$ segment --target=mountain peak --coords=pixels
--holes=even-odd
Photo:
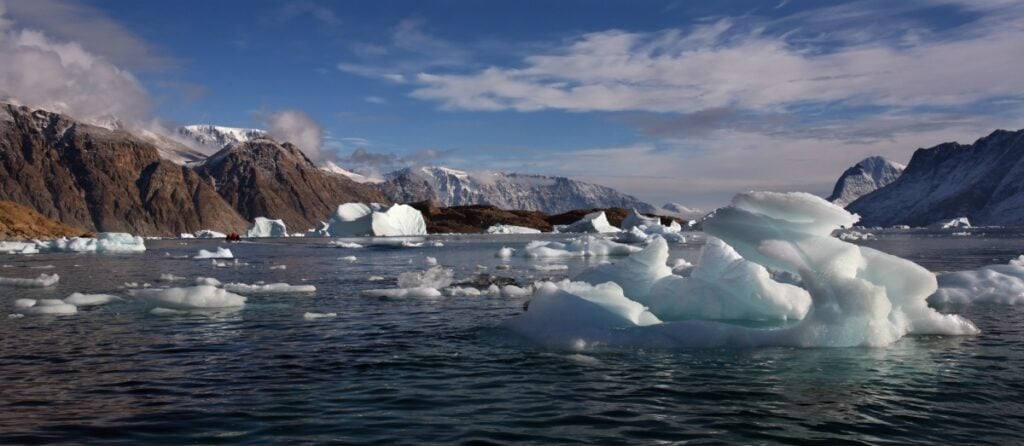
[[[871,156],[860,161],[845,171],[837,181],[832,194],[826,199],[840,206],[845,206],[859,198],[885,186],[896,180],[902,173],[906,167],[901,164],[890,161],[880,156]]]

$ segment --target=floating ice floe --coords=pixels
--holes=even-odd
[[[523,256],[531,258],[588,257],[605,256],[624,256],[640,250],[641,248],[618,243],[600,237],[590,236],[584,236],[579,238],[571,239],[565,242],[543,241],[531,241],[522,251]]]
[[[653,242],[649,249],[617,265],[580,276],[597,284],[574,282],[569,287],[543,283],[537,290],[527,312],[506,322],[504,326],[532,341],[549,348],[576,349],[593,347],[656,348],[787,346],[811,347],[888,346],[905,335],[966,335],[979,333],[973,323],[959,316],[942,314],[927,306],[926,298],[937,290],[936,276],[913,262],[830,237],[835,228],[852,226],[858,218],[830,202],[806,193],[751,192],[736,195],[729,207],[719,209],[702,221],[706,234],[722,239],[722,246],[706,249],[690,277],[714,282],[695,285],[672,273],[665,263],[664,242]],[[762,320],[796,318],[805,313],[800,321],[765,329],[743,324],[704,319],[706,313],[723,316],[733,313]],[[693,286],[706,286],[700,292],[724,296],[731,304],[711,303],[711,311],[687,305]],[[767,269],[796,276],[803,288],[772,281]],[[678,301],[683,302],[684,318],[680,318]],[[639,301],[645,294],[650,309]],[[727,305],[740,305],[744,311],[737,311]],[[808,295],[811,302],[804,311]]]
[[[547,272],[556,271],[565,271],[569,269],[568,265],[560,264],[538,264],[534,265],[534,269],[538,271],[543,271]]]
[[[864,233],[856,231],[844,231],[839,234],[838,238],[845,241],[871,240],[875,239],[874,235],[870,233]]]
[[[635,209],[631,209],[628,215],[622,222],[622,230],[629,230],[641,226],[647,227],[656,226],[660,226],[661,222],[659,217],[650,217],[642,215]]]
[[[85,294],[76,292],[64,299],[63,302],[78,307],[85,307],[105,305],[111,302],[124,300],[117,296],[106,294]]]
[[[228,236],[223,233],[207,229],[195,231],[194,236],[195,238],[206,239],[224,239]]]
[[[61,238],[49,241],[41,241],[37,242],[41,250],[60,252],[94,252],[103,253],[142,252],[146,250],[144,238],[125,233],[99,233],[96,238],[81,237]]]
[[[424,258],[424,263],[431,266],[437,265],[438,263],[437,259],[429,256]]]
[[[559,227],[558,230],[562,233],[612,233],[619,232],[620,229],[611,225],[608,221],[604,211],[597,211],[586,215],[579,220],[571,224]]]
[[[177,276],[173,274],[169,273],[162,273],[157,280],[159,282],[170,282],[183,280],[186,278],[182,276]]]
[[[17,299],[14,304],[17,312],[21,314],[40,315],[71,315],[77,313],[77,307],[59,299]]]
[[[940,274],[937,279],[939,287],[935,294],[929,297],[929,302],[936,304],[944,303],[965,304],[985,303],[1019,305],[1024,303],[1024,255],[1004,265],[990,265],[971,271],[963,271]]]
[[[285,223],[280,219],[276,219],[274,220],[263,217],[256,217],[252,226],[247,233],[247,237],[253,238],[272,237],[289,237]]]
[[[363,248],[364,246],[358,243],[353,242],[337,241],[332,241],[328,244],[339,248],[354,249]]]
[[[179,236],[180,239],[192,239],[196,238],[195,235],[194,235],[190,233],[180,233]]]
[[[939,221],[932,224],[927,227],[930,229],[966,229],[972,227],[967,217],[960,217],[949,220]]]
[[[516,250],[513,248],[503,247],[495,253],[495,257],[502,258],[509,258],[513,256]]]
[[[37,254],[39,251],[37,244],[34,242],[6,241],[0,241],[0,254]]]
[[[390,236],[411,236],[427,234],[425,222],[420,211],[407,205],[401,204],[392,205],[386,209],[381,205],[375,203],[368,205],[360,203],[348,203],[339,206],[328,222],[327,233],[333,237]]]
[[[424,271],[410,271],[402,273],[398,276],[398,289],[383,289],[365,290],[360,294],[365,297],[404,298],[413,298],[418,297],[427,298],[442,297],[441,289],[450,286],[453,280],[454,274],[452,270],[438,266],[434,266]]]
[[[281,264],[279,265],[272,265],[267,269],[274,270],[285,270],[287,267],[287,265]]]
[[[217,247],[215,251],[211,251],[203,249],[200,249],[197,255],[192,258],[194,259],[230,259],[234,258],[233,254],[230,249],[227,248]]]
[[[157,289],[138,289],[128,291],[131,295],[155,307],[184,311],[196,309],[227,308],[245,306],[246,298],[223,289],[210,285],[195,285],[197,286]]]
[[[498,224],[490,226],[486,229],[485,233],[490,234],[537,234],[542,232],[537,229],[526,227],[511,225]]]
[[[342,261],[349,263],[354,263],[358,260],[356,256],[349,255],[351,256],[345,256],[338,259]]]
[[[337,316],[337,314],[333,312],[329,313],[307,312],[303,314],[303,319],[308,320],[314,320],[326,318],[333,318]]]
[[[0,277],[0,286],[16,287],[23,288],[39,288],[52,286],[58,283],[60,278],[58,274],[41,274],[36,278],[16,278]]]
[[[234,283],[226,283],[222,285],[223,289],[234,293],[255,294],[288,293],[308,293],[316,291],[316,287],[312,285],[291,285],[287,283],[254,284]]]

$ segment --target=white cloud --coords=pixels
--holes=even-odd
[[[802,104],[841,102],[848,105],[896,107],[933,106],[957,106],[993,98],[1020,95],[1024,88],[1024,59],[1010,56],[1024,53],[1024,24],[1007,19],[985,29],[967,28],[949,36],[925,40],[879,41],[836,47],[810,47],[789,42],[786,36],[771,36],[759,28],[741,28],[726,19],[682,31],[676,29],[647,33],[612,30],[585,34],[548,51],[525,57],[518,67],[493,66],[471,74],[420,73],[415,79],[419,86],[411,94],[416,98],[437,101],[446,109],[495,110],[637,111],[687,113],[713,108],[732,107],[757,111],[777,111]]]
[[[306,154],[313,162],[320,162],[332,157],[330,153],[322,152],[324,133],[320,125],[304,112],[299,110],[290,109],[276,112],[267,117],[266,122],[269,134],[279,141],[292,143]]]
[[[102,57],[83,48],[79,43],[56,41],[40,31],[20,28],[17,22],[5,19],[5,10],[0,3],[0,93],[0,100],[9,101],[68,114],[87,121],[108,121],[112,118],[131,120],[146,117],[150,106],[150,96],[131,73],[112,64]]]

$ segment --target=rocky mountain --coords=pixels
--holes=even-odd
[[[190,169],[161,158],[157,147],[150,141],[119,129],[112,130],[82,123],[60,114],[5,104],[0,106],[0,198],[31,207],[45,216],[68,225],[96,231],[127,232],[146,235],[168,235],[208,228],[221,231],[242,230],[248,223],[205,181]]]
[[[440,206],[491,205],[504,209],[534,210],[550,213],[558,213],[581,208],[634,208],[642,212],[655,212],[654,207],[635,198],[607,187],[578,181],[563,177],[493,172],[469,172],[443,167],[417,167],[404,169],[388,174],[385,181],[377,187],[394,202],[407,202],[430,201]]]
[[[316,227],[342,203],[351,202],[388,202],[387,198],[370,185],[361,184],[339,175],[331,174],[320,169],[295,146],[289,143],[280,143],[268,138],[256,138],[246,142],[230,144],[195,167],[196,171],[211,182],[222,197],[246,219],[251,220],[257,217],[266,217],[284,220],[290,231],[297,232]]]
[[[48,239],[61,237],[92,236],[89,232],[83,229],[70,227],[40,214],[33,209],[10,201],[0,201],[0,240],[15,240]]]
[[[201,145],[212,149],[219,150],[230,144],[245,142],[259,138],[264,138],[268,136],[266,131],[259,129],[237,128],[203,124],[182,126],[175,130],[182,137],[192,140]]]
[[[861,224],[867,226],[888,226],[897,225],[926,226],[937,221],[967,216],[973,225],[1024,225],[1024,130],[1012,131],[998,130],[972,144],[946,143],[927,149],[917,149],[902,175],[890,184],[858,199],[847,206],[848,210],[862,216]]]
[[[860,197],[886,186],[894,181],[903,173],[905,166],[888,160],[879,156],[872,156],[861,161],[846,170],[840,177],[836,183],[832,193],[827,200],[844,207]]]

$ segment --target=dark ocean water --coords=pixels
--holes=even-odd
[[[536,271],[531,261],[512,259],[509,270],[496,271],[494,252],[502,246],[522,247],[529,238],[440,237],[445,247],[343,249],[328,247],[323,239],[294,239],[231,245],[245,265],[215,269],[210,262],[172,258],[219,245],[210,241],[148,241],[149,251],[134,255],[56,254],[0,257],[0,277],[33,277],[42,272],[61,274],[59,285],[45,289],[0,288],[0,313],[10,313],[15,298],[62,298],[73,292],[124,294],[123,282],[154,283],[161,273],[248,283],[261,281],[316,285],[317,293],[252,295],[241,311],[159,318],[131,301],[80,311],[76,316],[0,318],[0,443],[132,444],[389,443],[466,443],[909,444],[1018,444],[1024,442],[1024,307],[986,306],[944,309],[966,315],[983,330],[976,337],[910,337],[889,348],[621,351],[572,354],[539,351],[494,326],[522,311],[524,299],[497,297],[385,300],[359,297],[360,290],[394,286],[398,272],[426,268],[423,259],[430,255],[465,278],[481,265],[526,284],[538,278],[571,276],[586,266],[587,260],[568,260],[569,271]],[[967,237],[891,234],[863,243],[913,260],[935,271],[974,268],[1024,254],[1024,238],[1014,234]],[[696,260],[700,243],[673,246],[673,256]],[[301,318],[304,312],[336,312],[338,317],[311,321]],[[359,257],[354,264],[338,259],[349,254]],[[269,270],[273,264],[286,264],[287,270]]]

